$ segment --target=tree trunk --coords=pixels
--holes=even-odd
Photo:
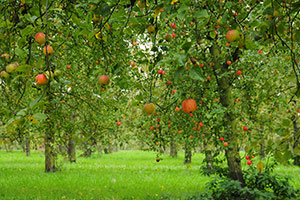
[[[260,142],[260,156],[261,158],[265,158],[266,157],[265,152],[265,145],[263,140],[261,144]]]
[[[25,140],[25,148],[26,156],[30,156],[30,140],[26,135]]]
[[[48,125],[45,131],[45,172],[52,172],[56,171],[56,164],[55,166],[56,159],[56,155],[54,145],[55,147],[55,140],[54,125],[51,116],[54,109],[53,107],[53,103],[51,101],[52,99],[50,91],[49,92],[50,88],[49,87],[46,95],[47,101],[47,103],[45,113],[48,117],[46,120],[47,120],[47,125]]]
[[[6,143],[4,144],[6,152],[11,152],[11,149],[9,144]]]
[[[75,140],[73,140],[73,139],[70,135],[68,143],[68,154],[69,160],[72,164],[72,162],[76,162],[76,149]]]
[[[177,152],[177,147],[173,137],[171,138],[170,147],[170,156],[174,158],[175,156],[176,158],[178,153]]]
[[[108,143],[108,145],[105,149],[104,147],[104,152],[105,154],[109,154],[112,153],[112,144],[110,143]]]
[[[55,163],[56,157],[54,150],[54,134],[49,131],[46,136],[45,141],[45,172],[52,172],[56,171]]]
[[[185,144],[185,157],[184,164],[192,163],[191,162],[191,156],[192,158],[191,148],[189,144],[188,143],[187,141]]]
[[[298,117],[294,116],[292,118],[293,123],[294,135],[295,135],[294,139],[294,143],[293,148],[297,147],[300,141],[300,137],[299,134],[298,136],[299,130],[297,123],[297,118]],[[296,166],[300,166],[300,156],[298,155],[294,155],[294,160],[293,164]]]
[[[232,84],[231,82],[232,78],[227,74],[230,74],[230,70],[228,65],[226,63],[222,64],[220,63],[219,54],[219,46],[215,45],[209,49],[211,53],[214,61],[213,69],[215,73],[218,85],[218,88],[220,96],[220,103],[226,108],[225,115],[223,119],[223,125],[226,131],[229,145],[225,150],[225,154],[227,162],[229,169],[229,178],[240,181],[243,186],[245,185],[245,180],[244,182],[243,175],[241,165],[241,159],[239,154],[240,146],[238,137],[239,133],[236,126],[236,118],[231,110],[234,110],[234,100],[232,96]],[[238,59],[238,55],[239,51],[237,48],[236,50],[230,59],[234,60]]]
[[[211,149],[209,149],[206,143],[204,143],[205,159],[206,164],[207,168],[208,169],[210,173],[215,173],[214,165],[213,160],[212,152]]]

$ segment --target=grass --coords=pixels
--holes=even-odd
[[[152,152],[134,151],[121,151],[107,155],[101,155],[95,154],[90,158],[78,158],[77,163],[73,164],[67,162],[63,164],[62,170],[54,173],[44,173],[44,157],[38,152],[32,152],[32,156],[26,157],[23,152],[15,151],[8,153],[0,150],[0,199],[87,199],[158,199],[163,194],[174,196],[180,196],[184,194],[193,194],[203,191],[205,184],[210,178],[199,174],[199,168],[204,156],[198,152],[192,156],[192,165],[183,165],[183,153],[179,152],[179,157],[174,159],[167,156],[162,156],[163,160],[159,163],[155,162],[156,154]],[[296,188],[300,188],[300,168],[289,166],[279,166],[275,171],[275,173],[292,176],[291,182]]]
[[[204,176],[199,175],[199,166],[203,158],[201,154],[195,154],[193,157],[193,164],[187,166],[183,165],[183,155],[181,152],[178,158],[174,159],[162,155],[163,160],[159,163],[155,162],[156,154],[152,152],[134,151],[121,151],[108,155],[104,155],[100,156],[96,154],[90,158],[78,158],[77,164],[64,163],[61,171],[54,173],[44,173],[44,158],[37,152],[33,152],[31,157],[26,157],[23,152],[16,151],[9,153],[0,150],[0,199],[147,199],[152,199],[158,197],[163,193],[166,194],[179,195],[185,193],[195,193],[202,190],[209,178]]]

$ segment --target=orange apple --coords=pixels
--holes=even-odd
[[[155,110],[155,105],[152,103],[147,103],[149,104],[145,104],[144,109],[147,115],[151,115]]]
[[[53,54],[54,52],[53,48],[49,45],[48,45],[44,47],[43,50],[44,55],[48,54],[49,55]]]
[[[187,113],[194,112],[197,108],[195,100],[191,99],[187,99],[183,101],[182,104],[182,108],[185,113]]]

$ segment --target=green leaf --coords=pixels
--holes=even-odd
[[[187,55],[183,53],[179,53],[174,56],[174,57],[180,65],[184,65],[184,60],[186,56]]]
[[[22,65],[18,66],[18,68],[14,71],[19,72],[29,72],[31,70],[31,66],[26,64]]]
[[[23,37],[25,37],[33,33],[33,27],[30,25],[28,26],[21,31],[22,38]]]
[[[248,39],[246,39],[245,42],[246,48],[252,50],[256,49],[256,45],[255,44],[253,41],[254,40]]]
[[[294,155],[296,155],[300,156],[300,146],[296,146],[293,150]]]
[[[197,11],[195,14],[195,17],[200,18],[205,18],[209,17],[207,10],[199,10],[201,11]]]
[[[29,107],[32,107],[38,102],[39,98],[36,99],[30,103]]]
[[[285,159],[283,154],[281,152],[277,151],[274,153],[274,156],[275,160],[281,163],[285,163]]]
[[[216,35],[215,31],[212,31],[209,33],[210,37],[214,39],[216,36]]]
[[[272,7],[269,7],[265,9],[263,13],[265,15],[273,15],[273,13],[274,11]]]
[[[184,67],[179,67],[175,72],[174,76],[174,80],[177,82],[180,78],[182,74],[184,71]]]
[[[42,121],[46,119],[48,117],[43,113],[36,113],[33,115],[34,119],[36,119]]]
[[[184,52],[189,52],[187,51],[191,48],[192,42],[185,42],[182,46],[182,48],[186,51]]]
[[[201,70],[200,68],[196,68],[194,67],[190,69],[189,72],[189,77],[194,80],[200,80],[202,81],[203,79],[201,75],[202,75]]]
[[[300,42],[300,31],[298,31],[295,33],[295,37],[294,38],[296,42]]]
[[[288,119],[283,119],[282,121],[282,125],[286,127],[290,127],[291,123],[292,122]]]

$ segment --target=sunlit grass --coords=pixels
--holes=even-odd
[[[38,152],[33,152],[31,157],[26,157],[21,151],[16,151],[9,153],[0,150],[0,199],[154,199],[158,198],[163,194],[174,196],[180,196],[184,194],[193,194],[203,191],[205,184],[210,178],[199,174],[199,169],[204,158],[203,154],[197,153],[192,156],[192,165],[183,165],[183,154],[181,151],[178,158],[171,158],[166,155],[162,155],[162,160],[158,164],[155,160],[156,154],[152,152],[134,151],[120,151],[107,155],[103,154],[101,155],[95,154],[90,158],[78,158],[76,163],[72,163],[65,162],[62,167],[61,171],[53,173],[44,173],[44,156]],[[281,165],[275,169],[274,173],[291,176],[291,183],[296,188],[300,188],[300,167],[284,166]],[[248,168],[243,163],[243,168]]]
[[[179,195],[185,193],[194,193],[202,190],[209,178],[199,174],[199,166],[203,158],[201,154],[195,154],[191,165],[183,165],[183,155],[181,152],[178,158],[174,159],[167,156],[162,156],[162,161],[158,163],[155,160],[156,154],[152,152],[132,151],[121,151],[108,155],[94,155],[90,158],[79,158],[76,164],[65,163],[62,168],[62,171],[54,173],[43,173],[44,159],[39,153],[34,152],[31,157],[27,157],[22,153],[17,151],[9,153],[0,151],[0,171],[1,175],[0,184],[0,199],[125,199],[141,199],[159,197],[162,193],[175,195]]]

